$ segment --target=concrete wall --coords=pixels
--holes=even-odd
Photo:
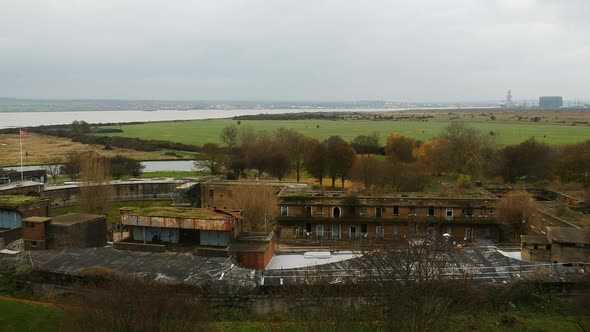
[[[521,256],[523,260],[529,261],[533,261],[550,262],[551,260],[551,250],[541,249],[536,249],[522,248],[521,251]]]
[[[134,199],[170,199],[170,195],[179,183],[175,180],[170,182],[145,182],[123,183],[116,183],[112,184],[115,194],[115,200]],[[63,186],[47,187],[41,194],[42,197],[50,199],[52,205],[57,206],[73,204],[78,202],[78,198],[80,194],[80,187],[73,185],[75,186]]]
[[[0,245],[0,251],[5,246],[12,242],[22,238],[22,228],[16,228],[12,229],[0,230],[0,241],[1,241],[3,245]]]
[[[273,240],[268,246],[266,251],[262,252],[238,252],[238,259],[241,266],[245,268],[260,269],[265,269],[268,264],[272,258],[275,252],[275,245]]]
[[[260,182],[253,182],[249,183],[245,181],[241,182],[209,183],[204,183],[200,184],[200,196],[201,202],[200,206],[204,208],[231,209],[242,209],[243,207],[239,206],[239,202],[236,201],[236,197],[242,193],[255,193],[258,188],[273,188],[277,194],[288,184],[284,183],[280,184],[275,182],[270,183]]]
[[[137,251],[152,252],[165,252],[165,246],[160,244],[145,244],[141,243],[125,242],[120,241],[114,243],[114,248],[121,250]]]
[[[101,247],[107,245],[107,229],[106,218],[102,218],[66,226],[49,224],[47,231],[47,248],[52,249],[69,248],[67,247],[76,248]]]
[[[554,262],[564,263],[571,262],[590,262],[590,246],[586,245],[586,246],[579,247],[557,243],[552,243],[551,257],[551,261]]]

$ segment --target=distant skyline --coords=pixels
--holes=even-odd
[[[567,100],[590,100],[590,19],[590,0],[510,0],[324,1],[205,0],[201,1],[79,0],[20,0],[0,2],[0,97],[45,99],[112,99],[256,101],[332,101],[381,100],[400,102],[469,102],[502,101],[510,88],[514,100],[533,100],[543,95],[561,95]]]

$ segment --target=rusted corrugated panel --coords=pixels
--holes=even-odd
[[[227,220],[208,220],[184,218],[159,217],[141,216],[129,215],[122,218],[122,223],[126,225],[151,227],[172,228],[204,230],[225,231],[231,231],[232,225],[231,221]]]

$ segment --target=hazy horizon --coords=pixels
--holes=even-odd
[[[586,35],[590,28],[590,1],[517,0],[381,1],[236,1],[119,1],[24,0],[0,4],[0,96],[6,99],[198,101],[265,102],[347,102],[380,100],[396,102],[439,103],[500,102],[511,88],[514,100],[534,100],[543,95],[561,95],[566,100],[590,100],[590,39]]]

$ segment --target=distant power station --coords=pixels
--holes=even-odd
[[[539,98],[539,108],[544,109],[554,109],[561,108],[563,105],[563,98],[560,96],[542,96],[540,97]]]

